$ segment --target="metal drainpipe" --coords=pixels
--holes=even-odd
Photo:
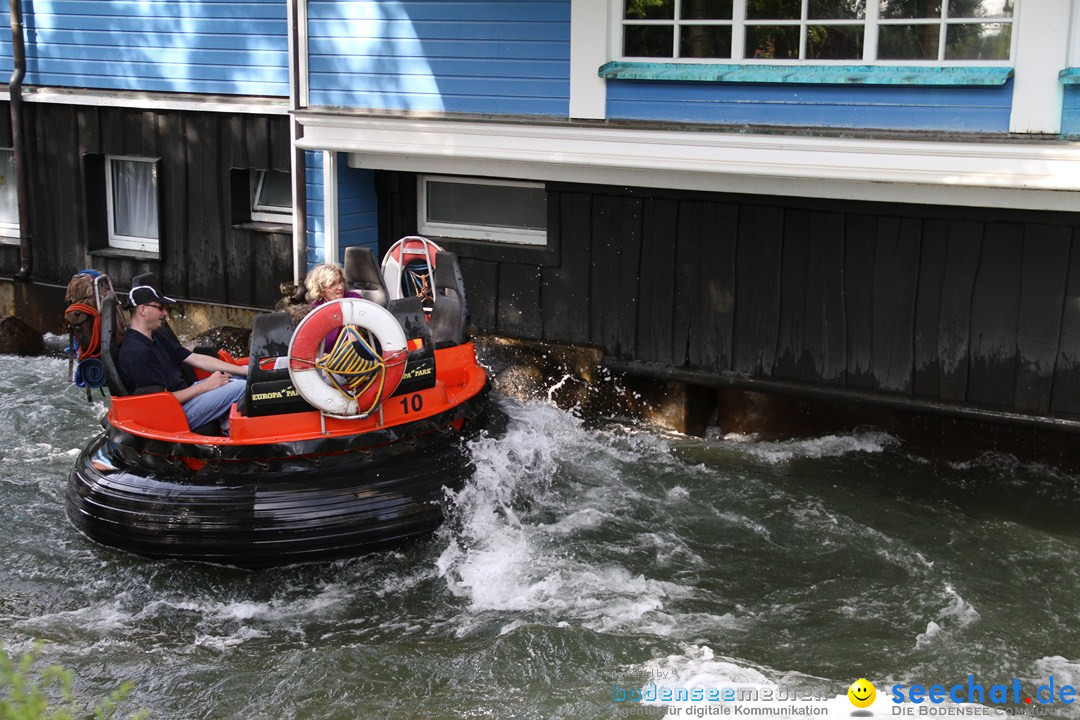
[[[302,129],[296,119],[295,112],[301,108],[300,87],[300,71],[299,52],[301,51],[299,5],[298,0],[289,0],[288,7],[290,18],[290,33],[291,37],[289,58],[290,74],[290,133],[294,210],[293,252],[295,289],[293,299],[299,302],[303,297],[307,266],[306,203],[306,175],[305,152],[296,145],[302,134]]]
[[[25,133],[23,129],[22,85],[26,69],[26,62],[21,0],[10,0],[10,13],[13,61],[13,71],[9,84],[11,126],[20,232],[20,246],[21,266],[15,276],[16,281],[29,281],[33,266],[31,222],[30,217],[29,182],[28,163]]]

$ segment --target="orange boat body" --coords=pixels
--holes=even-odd
[[[115,428],[139,437],[167,442],[217,446],[272,445],[316,438],[345,437],[428,419],[455,407],[479,394],[487,386],[486,374],[476,363],[474,344],[467,343],[436,351],[437,377],[434,387],[393,396],[385,401],[376,414],[361,420],[324,417],[317,411],[255,417],[243,417],[234,405],[230,415],[230,437],[218,437],[196,434],[190,430],[180,403],[168,392],[114,398],[108,416],[109,423]]]

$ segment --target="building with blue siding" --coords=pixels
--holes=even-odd
[[[33,151],[35,274],[58,283],[83,264],[102,265],[120,279],[148,269],[160,273],[168,290],[189,299],[269,308],[282,283],[358,244],[380,250],[407,233],[430,236],[461,257],[477,329],[508,337],[597,348],[611,366],[723,388],[776,390],[978,416],[988,413],[1036,426],[1080,419],[1080,139],[1080,0],[726,0],[192,0],[142,3],[65,1],[25,5],[26,100]],[[13,273],[20,263],[19,224],[10,193],[0,200],[0,267]],[[12,70],[11,37],[0,43],[0,72]],[[77,212],[57,215],[56,202]]]
[[[499,335],[597,348],[612,367],[714,387],[789,392],[954,414],[1016,418],[1037,425],[1080,416],[1080,312],[1071,300],[1080,292],[1080,126],[1075,89],[1080,58],[1080,3],[1070,0],[955,0],[925,3],[890,0],[766,3],[750,0],[545,0],[454,2],[296,0],[298,67],[295,117],[300,127],[297,146],[335,158],[338,170],[371,175],[381,247],[414,232],[434,237],[461,257],[476,326]]]
[[[13,172],[7,172],[0,221],[0,265],[11,272],[20,265],[21,245],[32,246],[32,276],[38,283],[62,285],[80,267],[105,269],[122,288],[138,273],[155,272],[169,292],[189,299],[250,307],[272,305],[280,295],[276,282],[262,282],[266,276],[290,280],[294,264],[291,133],[288,115],[290,96],[288,6],[276,0],[189,0],[158,2],[62,0],[21,4],[25,58],[21,117],[30,185],[27,219],[20,223]],[[13,74],[17,32],[0,32],[0,73]],[[14,154],[13,115],[5,112],[0,123],[0,157],[12,162]],[[11,27],[9,6],[0,11],[5,29]]]

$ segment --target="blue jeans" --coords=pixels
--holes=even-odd
[[[241,378],[230,378],[229,382],[215,389],[195,397],[185,403],[183,407],[190,428],[196,428],[220,417],[225,416],[222,429],[227,432],[227,415],[233,403],[237,402],[244,397],[246,386],[246,380]]]

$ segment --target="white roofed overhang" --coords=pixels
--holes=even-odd
[[[659,129],[592,123],[542,123],[352,114],[303,110],[295,113],[304,133],[298,144],[303,149],[348,153],[351,167],[431,173],[463,174],[531,180],[707,191],[925,204],[1069,211],[1080,211],[1080,143],[1022,138],[968,140],[890,137],[843,137],[689,128]]]

